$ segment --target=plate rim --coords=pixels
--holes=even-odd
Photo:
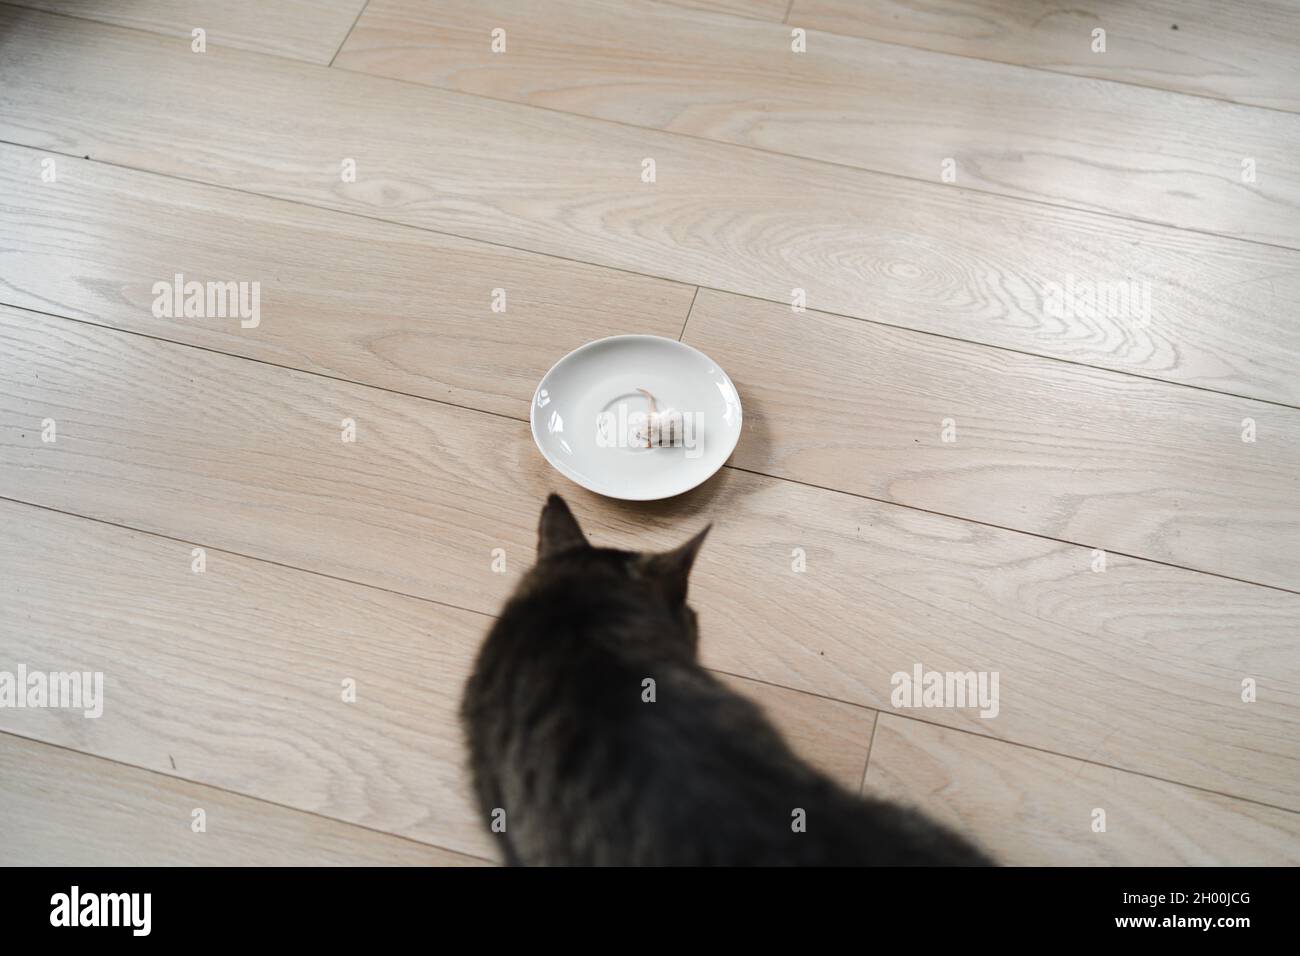
[[[570,481],[595,494],[616,500],[635,501],[652,501],[673,498],[692,490],[712,478],[726,465],[738,444],[743,425],[743,403],[734,382],[721,364],[699,349],[678,339],[647,333],[625,333],[595,339],[578,346],[555,361],[540,378],[530,400],[530,431],[536,446],[549,465]],[[579,354],[594,347],[620,340],[657,340],[696,354],[718,370],[735,395],[738,415],[730,446],[716,468],[709,472],[693,483],[667,494],[635,495],[611,494],[592,487],[575,474],[566,463],[551,456],[540,440],[536,418],[538,396],[544,384],[556,369]]]

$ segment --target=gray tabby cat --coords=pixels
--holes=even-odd
[[[708,528],[669,554],[647,554],[592,547],[562,498],[552,494],[541,514],[538,558],[490,631],[466,688],[462,710],[478,804],[511,865],[986,865],[992,862],[971,844],[916,812],[850,792],[798,759],[759,708],[723,685],[698,663],[696,614],[686,603],[688,574]]]

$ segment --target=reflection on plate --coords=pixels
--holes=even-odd
[[[723,465],[737,444],[741,426],[741,405],[733,383],[723,370],[703,353],[676,340],[650,335],[623,335],[593,341],[566,355],[546,373],[535,392],[530,415],[533,436],[544,457],[563,475],[595,493],[626,500],[653,500],[674,496],[701,484]]]

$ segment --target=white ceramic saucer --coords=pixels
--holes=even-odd
[[[732,381],[720,367],[700,351],[675,340],[651,335],[622,335],[593,341],[564,356],[541,378],[529,412],[533,436],[545,459],[567,478],[596,493],[623,500],[655,500],[678,495],[704,482],[723,465],[739,441],[742,406]],[[659,428],[651,436],[652,447],[646,447],[648,401],[641,389],[655,397]]]

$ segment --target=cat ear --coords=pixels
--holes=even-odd
[[[545,558],[572,548],[590,546],[581,528],[565,502],[559,495],[552,493],[542,511],[539,524],[538,558]]]
[[[680,604],[686,601],[688,578],[695,559],[711,527],[711,523],[683,545],[670,552],[643,556],[645,576],[658,586],[670,604]]]

